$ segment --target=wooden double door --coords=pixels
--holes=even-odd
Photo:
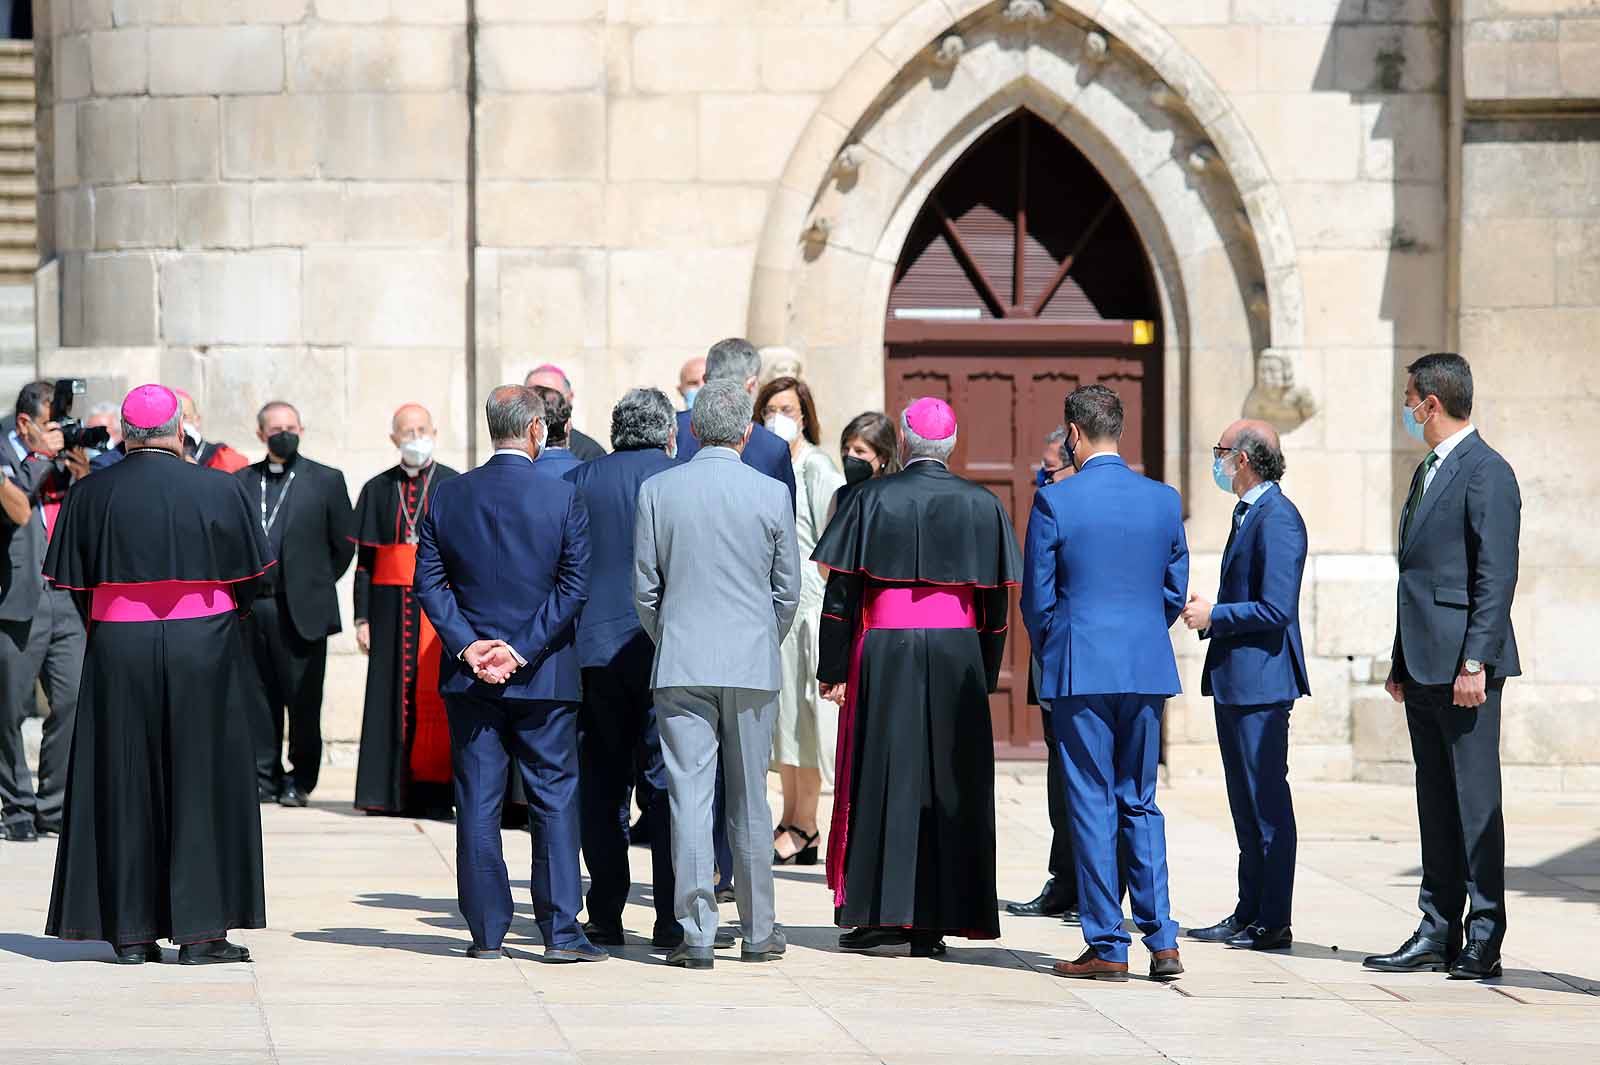
[[[973,144],[936,187],[914,222],[898,261],[885,321],[886,403],[893,414],[918,397],[937,396],[952,404],[961,425],[951,469],[993,491],[1005,504],[1020,538],[1024,536],[1045,437],[1062,423],[1064,397],[1078,386],[1100,382],[1118,391],[1125,409],[1123,453],[1131,465],[1160,478],[1162,398],[1159,298],[1143,244],[1115,193],[1086,157],[1047,123],[1023,108],[1006,117]],[[1030,647],[1014,597],[1006,666],[991,705],[998,754],[1005,757],[1043,757],[1040,712],[1027,704]]]

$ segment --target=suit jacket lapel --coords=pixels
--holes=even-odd
[[[1261,495],[1246,513],[1243,525],[1238,531],[1223,558],[1221,571],[1225,576],[1234,561],[1242,554],[1248,539],[1256,534],[1256,530],[1260,523],[1260,512],[1271,505],[1278,491],[1274,485]]]
[[[1406,540],[1401,546],[1402,557],[1419,536],[1419,531],[1439,499],[1458,473],[1462,459],[1478,443],[1478,434],[1475,432],[1459,443],[1441,464],[1435,474],[1435,478],[1417,505],[1416,514],[1410,519]]]

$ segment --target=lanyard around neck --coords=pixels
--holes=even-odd
[[[264,533],[268,535],[285,502],[298,471],[291,471],[288,475],[278,498],[269,515],[267,505],[267,476],[263,475],[260,482],[260,504],[261,522]]]

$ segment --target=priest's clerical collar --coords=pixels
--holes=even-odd
[[[267,461],[268,472],[273,475],[282,475],[288,468],[294,464],[297,456],[293,456],[285,462],[280,462],[276,460],[269,454]]]
[[[948,468],[946,462],[931,456],[920,456],[912,459],[906,464],[907,468],[918,463],[934,463],[941,467]]]
[[[414,468],[403,463],[400,463],[400,467],[407,478],[415,478],[423,473],[433,464],[431,460],[421,466]]]
[[[163,454],[174,458],[178,457],[176,453],[166,448],[154,446],[148,446],[134,445],[128,446],[125,450],[125,457],[140,454]]]

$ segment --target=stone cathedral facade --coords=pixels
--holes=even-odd
[[[673,385],[681,361],[733,333],[802,365],[821,406],[825,447],[856,412],[937,391],[963,412],[962,466],[1026,519],[1033,464],[1072,384],[1102,379],[1124,391],[1137,460],[1185,493],[1196,591],[1213,593],[1232,500],[1210,484],[1210,445],[1241,411],[1269,418],[1286,433],[1286,491],[1304,511],[1312,538],[1302,608],[1315,695],[1295,709],[1292,764],[1301,778],[1409,780],[1404,714],[1380,690],[1391,649],[1398,514],[1419,453],[1397,426],[1405,363],[1427,350],[1460,349],[1477,370],[1477,425],[1517,468],[1524,496],[1521,578],[1514,615],[1527,674],[1508,691],[1504,742],[1508,788],[1600,788],[1600,542],[1586,526],[1600,474],[1600,5],[1573,0],[36,0],[39,206],[38,370],[89,377],[97,399],[149,378],[188,388],[202,400],[209,434],[255,453],[253,411],[267,398],[291,399],[307,419],[306,453],[344,467],[353,487],[390,462],[388,414],[405,400],[433,407],[447,462],[482,459],[481,394],[545,361],[563,365],[576,387],[576,425],[605,441],[611,402],[632,384]],[[1174,636],[1189,693],[1168,708],[1166,761],[1175,776],[1218,772],[1209,702],[1198,697],[1201,645],[1181,628]],[[346,632],[329,663],[328,736],[356,738],[363,664]],[[1015,672],[994,713],[1001,748],[1036,752],[1037,711],[1024,706]]]

